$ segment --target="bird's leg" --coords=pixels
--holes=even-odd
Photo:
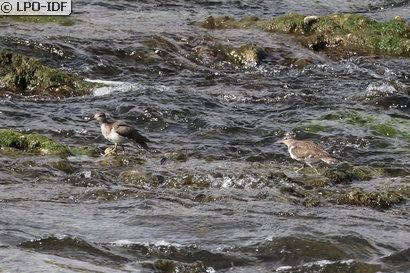
[[[117,153],[117,143],[115,143],[114,150],[115,153]]]
[[[299,172],[301,170],[305,168],[305,164],[303,164],[301,168],[298,169],[294,172]]]
[[[121,145],[121,146],[123,150],[123,155],[125,155],[125,149],[123,145]]]
[[[312,166],[312,164],[307,163],[310,167],[314,169],[317,174],[320,174],[316,168]]]

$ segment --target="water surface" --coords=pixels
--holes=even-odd
[[[27,133],[43,134],[72,147],[93,146],[103,151],[110,144],[100,136],[99,125],[90,119],[95,111],[103,110],[111,117],[132,124],[153,141],[151,153],[141,153],[135,145],[126,145],[127,155],[119,158],[74,156],[66,160],[49,156],[25,154],[16,158],[0,150],[1,223],[0,228],[0,270],[7,272],[152,272],[141,263],[165,259],[186,263],[202,261],[211,272],[408,272],[410,268],[409,254],[410,234],[408,200],[383,210],[350,205],[340,205],[327,202],[326,191],[362,189],[369,192],[385,191],[392,187],[410,187],[409,95],[402,86],[409,86],[409,58],[356,56],[340,61],[332,60],[322,53],[308,50],[293,42],[289,36],[252,30],[205,30],[194,25],[212,15],[227,15],[237,18],[252,15],[267,18],[293,12],[311,15],[338,13],[358,13],[384,22],[399,15],[409,23],[410,6],[408,1],[314,1],[255,1],[103,1],[74,1],[74,26],[14,23],[1,27],[1,47],[35,58],[50,66],[63,69],[93,80],[106,81],[110,87],[98,89],[88,96],[49,101],[10,97],[0,98],[3,127]],[[286,147],[275,143],[287,132],[296,133],[299,138],[313,140],[350,166],[371,170],[378,174],[343,185],[332,185],[321,190],[320,206],[306,206],[304,197],[283,192],[293,181],[323,179],[311,170],[295,173],[292,169],[301,166],[289,158]],[[216,43],[238,46],[251,43],[270,50],[269,59],[259,65],[238,66],[197,52]],[[307,58],[312,62],[303,68],[282,65],[286,58]],[[166,153],[174,153],[183,157],[159,163]]]

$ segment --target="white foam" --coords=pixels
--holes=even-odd
[[[93,89],[93,95],[96,96],[103,96],[108,95],[114,92],[127,92],[132,90],[141,89],[141,84],[137,83],[127,82],[116,81],[96,80],[86,79],[86,81],[87,81],[95,83],[101,83],[105,85],[105,86]]]

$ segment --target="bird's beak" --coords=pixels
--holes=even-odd
[[[281,140],[277,140],[279,141],[274,142],[278,144],[279,143],[283,143],[283,141]]]

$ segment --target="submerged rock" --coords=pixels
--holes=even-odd
[[[50,68],[42,64],[36,59],[30,58],[5,50],[0,50],[0,85],[4,87],[0,91],[0,97],[10,92],[19,96],[41,98],[60,98],[90,94],[93,89],[102,85],[99,83],[94,83],[85,81],[76,76],[60,70]]]
[[[241,65],[246,65],[255,66],[261,63],[262,60],[267,57],[267,55],[263,48],[258,47],[254,45],[248,44],[235,48],[227,46],[221,46],[217,48],[217,51],[225,56],[233,63]]]
[[[96,157],[101,155],[99,151],[96,148],[92,147],[85,146],[83,147],[75,147],[70,149],[70,152],[75,155],[79,156],[82,155],[86,155],[92,157]]]
[[[405,196],[399,190],[395,191],[383,192],[366,192],[360,189],[355,189],[357,190],[352,190],[347,192],[343,194],[338,198],[336,199],[336,203],[341,204],[346,204],[362,206],[366,206],[379,209],[385,209],[389,208],[394,205],[402,202],[405,200]]]
[[[204,273],[208,272],[206,266],[201,262],[197,262],[189,264],[174,261],[168,260],[164,260],[160,259],[152,263],[143,263],[142,266],[146,268],[150,268],[151,269],[156,271],[154,272],[169,273],[173,273],[177,272],[184,273]]]

